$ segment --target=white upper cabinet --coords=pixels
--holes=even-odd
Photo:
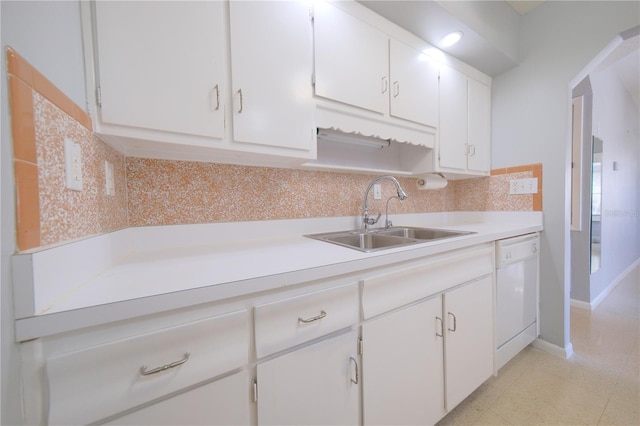
[[[439,157],[436,167],[437,171],[448,171],[456,173],[482,175],[487,175],[490,170],[490,90],[489,86],[465,75],[457,70],[443,65],[440,72],[440,118],[438,151]]]
[[[334,6],[323,1],[315,1],[314,6],[315,87],[316,95],[383,114],[387,113],[389,108],[389,69],[388,38],[386,34]]]
[[[396,40],[379,30],[335,6],[322,1],[316,1],[314,11],[315,95],[378,113],[437,128],[438,116],[438,67],[418,50]]]
[[[132,2],[100,1],[95,3],[95,27],[99,97],[98,102],[101,106],[99,112],[102,123],[142,129],[149,129],[201,136],[222,138],[224,133],[224,107],[223,100],[226,79],[223,11],[222,2]]]
[[[126,155],[135,156],[256,165],[297,165],[316,157],[316,144],[312,78],[313,67],[311,10],[308,1],[192,1],[115,2],[97,1],[81,6],[84,19],[93,23],[94,32],[85,29],[85,41],[92,58],[87,63],[90,93],[96,92],[96,103],[90,102],[96,132]]]
[[[390,39],[390,80],[391,84],[390,115],[433,127],[437,127],[439,114],[438,106],[439,92],[439,68],[437,63],[421,52],[393,39]]]
[[[315,127],[313,115],[313,97],[311,80],[312,68],[312,35],[309,3],[305,1],[230,1],[230,13],[231,75],[233,103],[233,137],[236,142],[295,149],[304,152],[313,151],[315,143]]]

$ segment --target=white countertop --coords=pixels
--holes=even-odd
[[[445,251],[542,230],[542,212],[456,212],[422,214],[394,215],[393,221],[402,226],[435,227],[476,232],[468,235],[368,253],[304,237],[305,234],[356,229],[359,218],[300,219],[276,221],[132,228],[60,246],[14,256],[14,274],[16,282],[16,336],[19,341],[105,323],[292,285],[391,264]]]

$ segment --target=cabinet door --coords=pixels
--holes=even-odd
[[[223,34],[223,22],[222,2],[117,2],[97,1],[96,6],[97,64],[101,103],[100,116],[103,123],[174,132],[193,135],[222,138],[224,131],[224,106],[222,102],[225,86],[225,52]]]
[[[438,81],[439,69],[436,63],[423,53],[395,40],[390,39],[390,72],[391,82],[390,115],[434,127],[438,127],[439,110],[439,86]]]
[[[304,1],[229,1],[230,16],[231,69],[233,104],[233,133],[234,141],[267,146],[298,149],[305,151],[311,150],[315,141],[315,128],[313,116],[312,81],[312,34],[309,4]]]
[[[363,424],[435,424],[444,414],[443,352],[442,327],[442,300],[439,296],[432,299],[364,324],[362,328],[363,348]]]
[[[334,6],[322,1],[316,1],[314,7],[315,95],[380,113],[387,113],[389,108],[388,49],[388,37],[380,31]]]
[[[444,314],[446,318],[446,329],[445,346],[446,360],[445,364],[446,392],[446,405],[448,410],[452,409],[462,401],[493,374],[494,337],[493,330],[493,292],[492,277],[488,276],[453,290],[444,294]]]
[[[359,375],[356,351],[357,333],[352,331],[278,357],[257,365],[258,394],[257,411],[259,425],[315,424],[322,425],[358,425],[359,400],[358,395]]]
[[[108,424],[121,425],[248,425],[250,421],[250,380],[248,371],[242,371],[231,376],[221,379],[119,418]]]
[[[470,146],[467,168],[471,171],[490,172],[490,110],[491,106],[490,97],[490,87],[473,79],[469,78],[468,81],[468,139]]]
[[[467,76],[451,68],[443,66],[440,73],[440,115],[439,138],[439,163],[440,167],[466,170],[466,165],[468,143],[467,138],[468,134],[467,111]]]

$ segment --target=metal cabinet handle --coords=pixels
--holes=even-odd
[[[350,361],[352,361],[355,366],[355,379],[353,378],[350,379],[351,382],[358,385],[359,381],[358,364],[356,359],[352,357],[350,357]]]
[[[310,323],[316,321],[317,321],[327,316],[327,313],[323,310],[321,310],[320,314],[316,316],[310,318],[304,319],[300,317],[298,319],[299,322],[304,323]]]
[[[436,316],[436,322],[440,321],[440,326],[438,327],[440,331],[441,332],[436,331],[436,336],[439,337],[443,337],[443,322],[441,318]]]
[[[239,99],[239,105],[238,114],[242,113],[243,111],[243,98],[242,89],[238,89]]]
[[[140,374],[143,376],[151,375],[160,372],[168,370],[183,364],[187,362],[191,355],[187,351],[182,359],[153,369],[148,371],[146,365],[141,366],[140,370]]]
[[[537,246],[535,242],[534,244],[533,244],[531,249],[533,253],[536,253],[537,251]]]
[[[382,92],[383,94],[387,92],[388,88],[388,80],[386,76],[384,77],[382,77]]]
[[[455,332],[457,328],[457,324],[456,317],[453,313],[449,312],[448,311],[448,315],[452,317],[453,317],[453,329],[452,329],[448,327],[448,331]]]
[[[213,103],[213,99],[210,99],[210,104],[212,109],[216,111],[219,110],[220,106],[220,93],[219,86],[217,83],[212,90],[211,93],[212,96],[215,91],[215,107],[213,107],[214,101]]]
[[[399,93],[399,83],[398,81],[394,81],[393,85],[394,87],[394,97],[398,97]]]
[[[470,151],[469,155],[471,156],[475,156],[476,152],[476,146],[474,145],[469,145]]]

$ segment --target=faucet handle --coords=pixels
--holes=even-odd
[[[366,216],[364,220],[365,220],[366,224],[371,225],[373,225],[377,223],[381,216],[381,213],[378,213],[377,217],[374,219],[367,216]]]

